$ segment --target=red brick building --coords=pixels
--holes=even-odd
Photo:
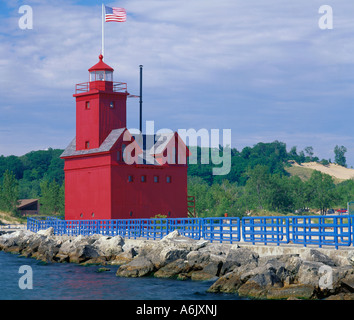
[[[127,128],[126,118],[127,112],[127,99],[129,95],[126,83],[113,82],[113,69],[105,63],[101,54],[98,63],[89,69],[89,82],[77,84],[74,96],[76,100],[76,136],[65,150],[61,156],[65,161],[65,220],[149,218],[159,214],[169,217],[187,217],[187,158],[190,152],[177,133],[155,135],[131,134]]]

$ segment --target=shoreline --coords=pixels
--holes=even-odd
[[[0,250],[14,253],[46,262],[66,262],[84,265],[96,264],[102,266],[103,273],[105,266],[113,265],[118,266],[116,276],[125,277],[139,277],[150,276],[180,280],[202,281],[207,279],[211,284],[207,292],[237,294],[241,297],[249,298],[282,300],[287,299],[305,299],[354,300],[354,248],[343,250],[320,249],[264,246],[254,246],[243,243],[235,244],[227,244],[211,243],[205,240],[195,240],[185,237],[174,231],[160,240],[125,239],[120,236],[109,237],[96,234],[91,236],[53,236],[53,227],[36,233],[26,230],[21,230],[0,235]]]

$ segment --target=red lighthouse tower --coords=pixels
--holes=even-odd
[[[126,83],[113,81],[113,68],[103,62],[103,56],[100,54],[98,63],[89,69],[89,82],[77,84],[74,96],[76,100],[76,136],[65,150],[61,156],[65,161],[65,220],[94,219],[150,218],[160,214],[170,217],[187,217],[187,158],[190,152],[177,133],[154,135],[149,136],[142,134],[133,136],[126,127],[126,105],[128,93]]]

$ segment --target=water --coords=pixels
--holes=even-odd
[[[52,263],[46,264],[31,258],[26,258],[16,255],[0,251],[0,300],[240,300],[235,294],[215,294],[206,292],[212,283],[212,281],[182,281],[167,279],[160,279],[152,277],[138,278],[122,278],[115,275],[118,266],[108,266],[110,271],[102,272],[98,273],[99,266],[82,266],[70,263]],[[31,267],[33,271],[33,289],[20,289],[19,284],[19,280],[24,274],[19,272],[21,265],[27,265]]]

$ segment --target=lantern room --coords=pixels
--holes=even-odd
[[[103,62],[103,57],[101,54],[99,57],[100,61],[95,65],[89,69],[90,77],[90,82],[97,81],[108,81],[112,82],[113,80],[113,71],[115,70],[108,65]]]
[[[92,89],[105,90],[113,90],[113,73],[114,69],[110,67],[110,66],[103,62],[103,56],[101,55],[100,54],[99,59],[100,61],[88,70],[89,72],[90,90]]]

